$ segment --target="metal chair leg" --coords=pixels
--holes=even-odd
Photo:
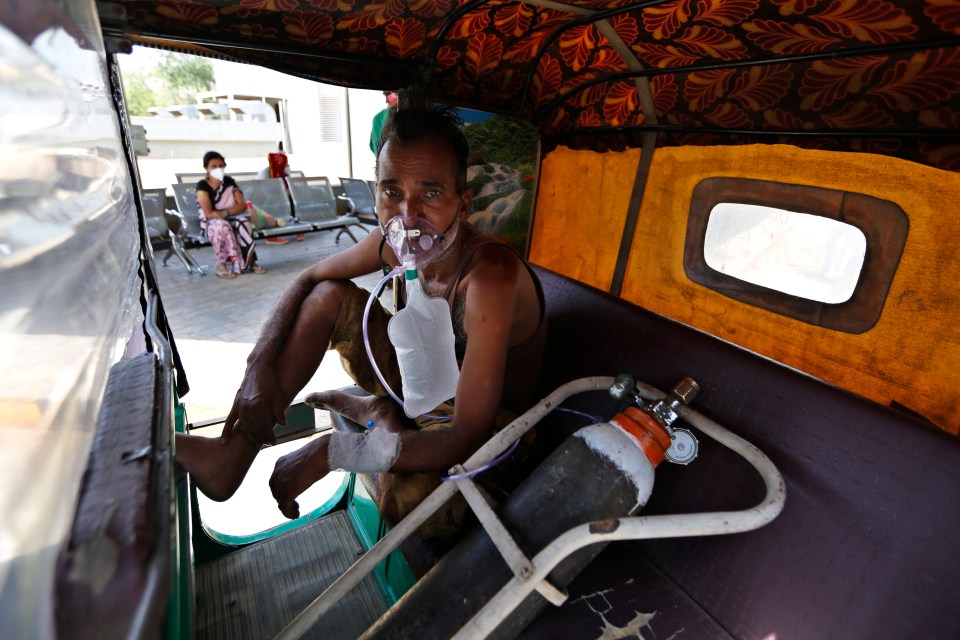
[[[342,234],[346,233],[354,242],[355,244],[359,243],[357,239],[347,226],[340,228],[337,235],[335,239],[335,243],[339,244],[339,240]]]
[[[335,243],[339,243],[340,236],[345,233],[349,235],[356,244],[358,241],[349,228],[351,226],[355,226],[362,230],[368,234],[370,233],[370,229],[369,229],[363,224],[358,221],[357,220],[354,224],[342,227],[339,231],[335,239]]]
[[[168,255],[164,258],[163,264],[166,265],[166,260],[171,251],[176,254],[190,274],[192,274],[194,267],[201,276],[207,275],[203,269],[182,245],[179,236],[171,234],[171,246],[168,251]]]

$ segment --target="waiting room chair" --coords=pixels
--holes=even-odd
[[[195,244],[206,245],[210,242],[202,231],[196,199],[195,182],[193,183],[180,183],[171,185],[174,191],[176,204],[180,214],[186,223],[186,229],[184,237]]]
[[[292,202],[285,179],[279,178],[270,178],[258,180],[238,180],[237,185],[246,200],[251,202],[279,220],[283,218],[285,222],[284,226],[255,230],[254,237],[268,238],[305,233],[314,230],[312,225],[298,219],[294,211]]]
[[[151,242],[157,242],[166,240],[168,236],[168,229],[163,217],[163,213],[165,197],[165,189],[144,189],[142,193],[142,199],[148,238]]]
[[[168,260],[174,253],[180,259],[190,274],[195,268],[201,276],[206,275],[202,266],[198,264],[186,248],[184,242],[187,236],[187,223],[183,216],[177,211],[169,209],[165,209],[163,215],[169,230],[171,245],[162,259],[163,266],[166,266]]]
[[[337,208],[337,200],[329,181],[326,177],[289,177],[287,181],[297,219],[304,223],[312,224],[317,230],[339,228],[335,242],[339,242],[341,234],[346,233],[356,244],[357,240],[349,227],[354,226],[366,230],[355,217],[338,215]]]
[[[352,207],[352,214],[359,219],[363,223],[376,226],[378,222],[373,194],[369,186],[365,180],[350,178],[339,178],[340,182],[345,194],[350,200]]]
[[[186,222],[180,214],[175,211],[165,209],[166,189],[145,189],[143,193],[143,200],[144,212],[148,230],[151,241],[158,241],[168,240],[170,244],[161,262],[164,267],[172,255],[176,255],[181,261],[188,272],[192,274],[195,268],[200,275],[205,275],[203,268],[197,263],[184,246],[187,226]]]

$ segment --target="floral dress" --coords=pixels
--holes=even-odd
[[[254,265],[257,259],[253,247],[254,243],[250,221],[243,215],[232,215],[221,218],[206,219],[198,199],[197,203],[201,228],[213,247],[217,264],[228,265],[234,272],[241,272],[245,266]],[[214,209],[228,209],[235,205],[236,182],[232,177],[226,176],[217,188],[213,188],[205,179],[198,181],[196,188],[197,192],[203,191],[207,193]]]

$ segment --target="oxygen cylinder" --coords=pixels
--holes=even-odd
[[[521,549],[531,558],[562,533],[585,523],[628,516],[639,510],[649,497],[653,484],[654,470],[672,444],[668,425],[649,409],[630,406],[609,421],[582,428],[567,439],[511,495],[496,512]],[[409,638],[450,638],[514,576],[484,529],[478,526],[431,570],[362,636],[363,640]],[[535,591],[490,636],[498,638],[514,638],[549,604]],[[600,543],[576,551],[556,567],[548,580],[562,590],[604,548]]]
[[[404,413],[412,419],[430,411],[446,400],[455,397],[459,378],[459,369],[456,359],[454,334],[448,305],[445,300],[438,298],[428,298],[422,290],[415,264],[405,264],[406,304],[388,323],[388,335],[395,348],[402,380],[402,393],[404,401]]]

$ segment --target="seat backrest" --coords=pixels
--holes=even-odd
[[[288,177],[294,178],[301,178],[305,177],[305,173],[303,171],[299,170],[293,170],[292,172],[291,170]]]
[[[163,216],[165,197],[165,189],[143,189],[143,204],[146,226],[147,224],[148,235],[151,240],[159,240],[167,237],[167,226]]]
[[[193,183],[181,183],[172,185],[174,191],[177,207],[187,223],[187,235],[192,238],[203,238],[196,198],[195,182]]]
[[[302,222],[315,222],[333,220],[337,218],[337,201],[329,181],[326,177],[291,177],[287,179],[293,203],[295,216]]]
[[[179,183],[188,184],[193,184],[206,177],[206,172],[188,172],[186,173],[175,173],[174,175]],[[233,172],[226,174],[238,181],[254,180],[257,179],[258,172]]]
[[[361,179],[347,178],[339,178],[346,196],[351,200],[356,214],[364,215],[370,217],[376,217],[375,203],[372,192],[366,181]]]
[[[207,176],[205,172],[189,172],[187,173],[176,173],[174,174],[179,184],[186,184],[195,185],[200,180]]]
[[[263,180],[237,180],[237,186],[242,192],[244,198],[277,218],[286,218],[292,215],[291,206],[283,179],[270,178]]]

